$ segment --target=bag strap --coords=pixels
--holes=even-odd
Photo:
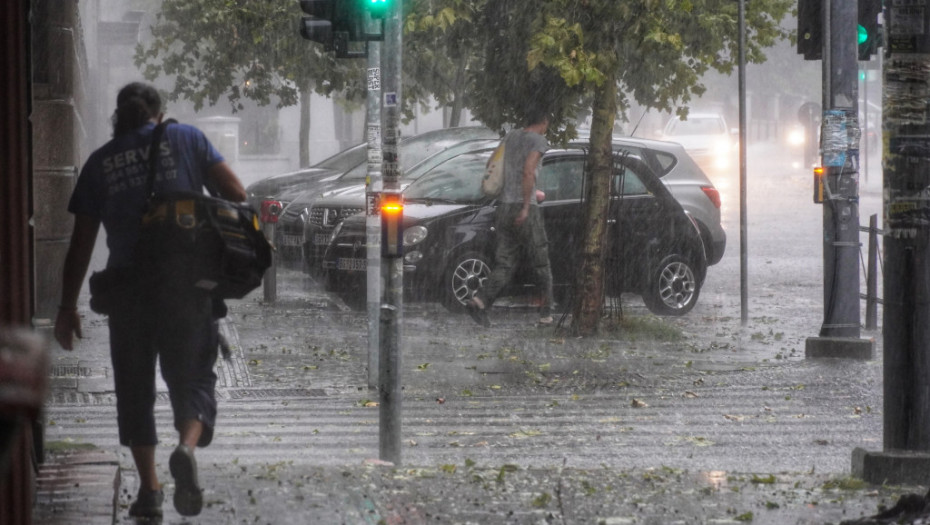
[[[156,176],[159,146],[165,129],[169,124],[177,123],[176,119],[167,119],[158,124],[153,131],[152,142],[149,148],[148,162],[149,166],[146,185],[146,199],[149,200],[154,196],[154,184]]]

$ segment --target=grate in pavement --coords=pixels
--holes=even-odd
[[[50,376],[54,378],[57,377],[89,377],[93,374],[90,368],[79,363],[73,363],[69,364],[55,364],[50,367]]]
[[[225,399],[236,400],[282,398],[291,398],[324,397],[328,394],[322,389],[290,388],[280,388],[276,389],[262,388],[250,388],[246,389],[228,389],[216,392]]]

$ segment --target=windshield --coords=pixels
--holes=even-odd
[[[480,152],[462,154],[441,164],[413,183],[404,192],[405,200],[439,200],[446,202],[467,204],[481,201],[485,198],[480,189],[481,181],[491,150]]]
[[[367,157],[367,145],[363,143],[352,147],[346,150],[340,152],[314,165],[315,168],[324,168],[339,172],[344,172],[364,162]]]
[[[402,176],[405,176],[408,170],[440,152],[466,141],[475,139],[493,137],[493,133],[484,128],[476,127],[467,127],[463,128],[449,128],[421,134],[404,139],[401,144],[400,157]],[[360,163],[342,176],[346,179],[364,179],[367,175],[367,164],[362,156]]]

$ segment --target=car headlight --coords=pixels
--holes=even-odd
[[[787,141],[790,145],[795,146],[802,145],[805,141],[805,130],[802,128],[794,128],[789,131],[787,137]]]
[[[403,235],[403,243],[405,247],[417,245],[427,238],[428,233],[428,229],[420,224],[412,227],[405,229]]]
[[[717,140],[714,146],[714,150],[717,154],[724,155],[729,153],[731,149],[731,141],[727,138],[724,138]]]

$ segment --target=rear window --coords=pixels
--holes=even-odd
[[[674,156],[668,153],[664,152],[655,151],[654,154],[655,159],[658,164],[660,168],[660,176],[667,174],[675,164],[677,160]]]

